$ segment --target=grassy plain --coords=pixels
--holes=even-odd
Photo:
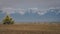
[[[60,34],[60,24],[19,24],[7,25],[0,24],[0,34]]]

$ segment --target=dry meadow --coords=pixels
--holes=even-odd
[[[7,25],[0,24],[0,34],[60,34],[60,25],[58,24],[19,24]]]

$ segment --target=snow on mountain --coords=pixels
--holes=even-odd
[[[24,10],[22,9],[18,10],[14,10],[14,13],[11,13],[10,11],[10,16],[12,17],[17,21],[29,21],[27,22],[32,21],[40,21],[44,22],[45,21],[49,22],[54,21],[59,21],[60,19],[60,9],[50,9],[43,11],[45,10],[39,10],[41,9],[33,8],[35,9]],[[0,11],[0,20],[4,17],[5,13],[2,13],[6,11]],[[10,10],[12,11],[11,8]],[[8,9],[8,11],[9,11],[9,10]],[[25,14],[22,14],[23,13]]]

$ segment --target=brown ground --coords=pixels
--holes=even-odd
[[[18,24],[10,25],[4,25],[0,24],[0,34],[60,34],[60,25],[56,24],[20,24],[16,25]]]

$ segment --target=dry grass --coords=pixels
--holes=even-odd
[[[0,34],[60,34],[60,25],[56,24],[20,24],[16,25],[18,24],[10,25],[4,25],[0,24]]]

